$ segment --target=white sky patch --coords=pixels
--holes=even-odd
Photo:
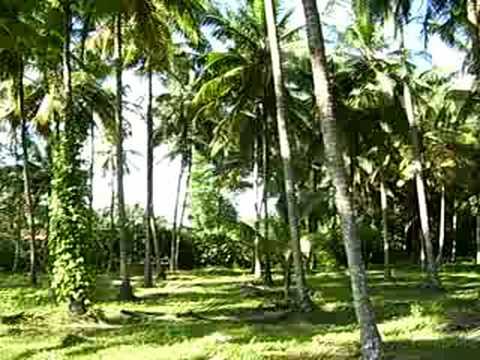
[[[131,136],[126,138],[124,146],[130,170],[124,177],[125,200],[128,205],[139,204],[143,206],[146,202],[146,150],[147,144],[146,123],[141,114],[134,114],[126,111],[125,116],[131,127]],[[154,207],[155,215],[165,217],[168,221],[172,221],[178,174],[180,170],[180,160],[176,159],[172,161],[166,158],[168,151],[168,146],[160,146],[155,149],[154,156]],[[98,153],[95,165],[94,178],[94,208],[109,208],[111,200],[110,174],[104,175],[101,167],[103,158]],[[131,71],[126,71],[123,78],[124,84],[128,87],[126,98],[127,102],[134,102],[140,105],[141,112],[145,114],[146,82],[144,78],[136,75]],[[106,151],[106,146],[101,135],[97,134],[95,144],[97,152]],[[154,81],[154,95],[157,96],[163,92],[163,88],[159,82]],[[155,119],[157,125],[161,119]]]
[[[461,69],[463,63],[465,59],[465,55],[457,50],[446,45],[438,36],[434,36],[430,39],[429,46],[429,50],[432,55],[432,66],[437,67],[445,71],[451,72],[455,72]]]

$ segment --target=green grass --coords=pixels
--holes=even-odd
[[[306,316],[293,314],[276,321],[261,317],[264,308],[269,308],[281,298],[281,289],[274,289],[263,296],[247,293],[242,286],[253,281],[249,274],[239,271],[204,271],[173,274],[167,282],[161,283],[154,289],[143,289],[136,283],[136,294],[141,300],[130,303],[116,302],[116,282],[106,276],[99,278],[94,310],[101,322],[91,318],[73,319],[68,316],[64,306],[51,304],[47,288],[34,289],[28,286],[28,279],[23,276],[0,274],[0,316],[4,317],[24,311],[24,318],[0,324],[0,359],[124,359],[128,360],[153,359],[244,359],[355,359],[359,357],[358,341],[359,336],[351,303],[348,277],[344,272],[317,273],[309,278],[309,284],[315,291],[316,311]],[[446,292],[434,292],[420,287],[422,276],[414,269],[394,269],[395,281],[384,283],[381,271],[370,270],[371,293],[385,344],[385,359],[478,359],[480,355],[480,275],[478,270],[470,265],[445,268],[441,276]],[[121,315],[121,309],[138,312],[148,312],[147,316],[133,317]]]

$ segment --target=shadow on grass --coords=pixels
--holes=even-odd
[[[461,339],[452,337],[439,340],[423,340],[401,341],[390,341],[385,343],[385,360],[449,360],[453,359],[470,360],[475,360],[479,359],[480,349],[480,342],[476,340]]]
[[[28,359],[32,357],[36,354],[40,352],[54,351],[66,349],[70,347],[74,347],[80,344],[87,342],[91,342],[91,340],[87,338],[73,334],[68,334],[62,338],[60,344],[39,349],[33,349],[27,350],[12,358],[12,360],[19,360]]]
[[[277,319],[273,322],[263,321],[260,315],[256,320],[248,321],[252,315],[259,315],[260,311],[251,308],[237,311],[217,311],[203,312],[204,319],[188,319],[182,318],[175,320],[150,319],[127,321],[118,327],[84,329],[80,332],[81,338],[87,340],[75,343],[65,344],[32,350],[28,350],[16,357],[15,360],[27,359],[40,352],[59,351],[70,349],[64,354],[70,357],[91,355],[100,351],[121,346],[130,346],[154,344],[159,346],[172,344],[194,339],[206,337],[215,333],[236,334],[230,342],[240,344],[249,344],[254,337],[258,341],[275,343],[281,341],[309,342],[316,335],[322,332],[331,332],[344,331],[346,327],[351,328],[355,322],[353,314],[349,311],[344,313],[337,311],[331,313],[323,311],[317,311],[307,314],[288,313],[285,318]],[[209,319],[205,316],[212,316],[216,313],[231,316],[233,320],[226,319],[222,320]],[[115,319],[111,318],[111,322],[115,324]]]

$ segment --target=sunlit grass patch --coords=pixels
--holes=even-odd
[[[275,313],[275,302],[281,299],[281,279],[276,277],[278,288],[262,292],[248,291],[256,282],[247,271],[209,270],[171,274],[167,282],[160,282],[152,289],[143,289],[141,275],[134,278],[136,301],[125,304],[117,301],[117,283],[109,276],[101,276],[97,283],[95,307],[91,317],[71,319],[64,306],[52,304],[45,280],[41,289],[28,287],[28,279],[18,276],[0,275],[3,286],[0,290],[0,315],[5,319],[13,315],[13,321],[0,324],[0,359],[194,359],[355,359],[359,357],[359,333],[352,304],[348,274],[344,271],[314,274],[309,278],[309,285],[315,290],[316,310],[308,315]],[[396,280],[385,283],[381,272],[374,270],[370,276],[372,299],[385,345],[386,359],[439,359],[446,358],[477,359],[480,348],[480,320],[466,324],[480,309],[479,299],[475,284],[480,284],[479,273],[443,271],[442,276],[447,292],[434,292],[419,287],[422,276],[419,272],[409,269],[396,271]]]

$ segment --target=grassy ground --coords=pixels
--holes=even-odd
[[[0,274],[0,315],[4,317],[0,329],[0,359],[148,359],[252,359],[358,359],[358,332],[351,303],[348,279],[344,273],[319,273],[310,277],[309,283],[316,292],[314,297],[319,309],[308,316],[267,311],[280,296],[280,292],[271,290],[258,294],[256,290],[247,286],[252,280],[251,276],[243,272],[223,271],[202,271],[172,275],[168,282],[162,283],[155,289],[141,289],[137,283],[136,293],[140,300],[133,303],[117,303],[115,285],[107,276],[99,279],[95,309],[101,321],[90,319],[70,319],[62,307],[50,304],[47,289],[31,289],[25,277]],[[380,271],[370,271],[371,291],[385,345],[386,359],[480,359],[480,274],[474,267],[458,266],[447,269],[441,274],[446,293],[436,293],[420,287],[420,275],[413,270],[395,270],[395,281],[384,282]],[[25,312],[21,319],[10,319],[4,316]],[[123,315],[121,310],[133,311]]]

